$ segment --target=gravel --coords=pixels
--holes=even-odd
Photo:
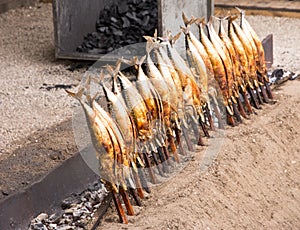
[[[42,88],[43,84],[51,85],[54,84],[78,84],[77,79],[82,75],[79,71],[72,72],[67,70],[71,62],[61,61],[55,61],[54,54],[53,24],[51,16],[52,10],[51,4],[39,4],[33,7],[22,8],[5,13],[0,15],[0,117],[1,121],[0,132],[0,155],[6,152],[11,152],[18,147],[13,143],[22,138],[26,139],[26,136],[35,131],[47,128],[55,124],[70,118],[72,115],[72,108],[75,102],[61,89],[48,91]]]

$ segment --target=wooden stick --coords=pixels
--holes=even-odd
[[[132,206],[130,202],[129,195],[128,197],[127,191],[125,191],[123,187],[120,186],[119,190],[125,205],[126,209],[127,209],[127,213],[129,216],[133,216],[134,215],[134,211]]]
[[[139,196],[137,190],[138,189],[129,188],[129,191],[135,201],[136,205],[138,206],[142,206],[142,204],[139,198]]]
[[[133,178],[135,182],[136,186],[136,189],[138,194],[141,199],[144,199],[144,194],[142,188],[142,186],[140,180],[138,176],[138,173],[134,170],[132,170]]]
[[[258,103],[254,94],[253,90],[249,87],[248,86],[248,90],[252,100],[253,104],[256,109],[261,109],[261,108]]]
[[[182,129],[181,127],[183,135],[185,139],[188,149],[188,150],[193,152],[194,150],[193,145],[192,145],[189,137],[185,127],[182,126]]]
[[[159,157],[161,162],[162,162],[162,169],[164,173],[169,173],[169,169],[168,165],[166,161],[166,159],[164,155],[162,147],[159,147],[157,148]]]
[[[210,135],[205,125],[199,116],[199,122],[201,127],[203,131],[205,136],[208,137],[210,137]]]
[[[205,111],[206,116],[208,120],[210,127],[211,130],[215,131],[216,129],[215,130],[215,125],[214,125],[212,117],[209,109],[208,106],[206,106]]]
[[[233,116],[229,114],[227,114],[227,116],[228,124],[232,126],[235,126],[235,122]]]
[[[212,103],[213,109],[214,112],[217,118],[218,122],[218,127],[219,129],[223,129],[225,128],[222,118],[221,114],[219,110],[219,109],[215,103]]]
[[[256,88],[256,93],[258,100],[260,104],[263,104],[263,100],[261,96],[259,91],[259,87]]]
[[[156,156],[155,152],[152,151],[151,153],[155,164],[157,168],[160,175],[163,176],[164,176],[162,169],[162,166],[159,162]]]
[[[168,141],[173,155],[174,159],[178,164],[179,162],[179,157],[177,151],[177,149],[175,144],[174,139],[171,135],[168,135]]]
[[[138,173],[142,187],[147,193],[151,193],[151,191],[148,185],[143,169],[143,167],[137,162],[138,169]]]
[[[270,86],[267,81],[264,81],[264,82],[266,89],[269,99],[273,100],[274,99],[273,94],[271,90]]]
[[[204,146],[204,144],[201,134],[199,134],[198,141],[197,145],[202,146]]]
[[[260,87],[262,94],[263,100],[265,103],[269,103],[269,98],[268,98],[266,90],[264,86],[260,85]]]
[[[123,208],[119,199],[118,194],[114,191],[112,191],[112,194],[113,198],[117,211],[119,217],[120,223],[128,224],[128,221]]]
[[[171,165],[170,158],[170,154],[168,149],[165,144],[164,146],[163,144],[162,150],[163,148],[163,152],[167,162],[168,162],[169,165]]]
[[[242,103],[240,99],[241,98],[236,98],[237,103],[239,112],[240,112],[241,116],[247,119],[248,119],[248,117],[245,111]]]
[[[237,108],[237,104],[236,103],[232,103],[233,110],[234,114],[237,119],[238,122],[242,123],[242,119],[240,115],[239,110]]]
[[[248,112],[251,114],[253,113],[253,110],[249,101],[248,96],[246,91],[242,91],[241,89],[241,93],[243,97],[244,101],[246,107]]]
[[[151,183],[156,184],[157,182],[156,176],[155,175],[152,169],[150,161],[147,154],[145,153],[143,153],[144,158],[146,165],[150,178]]]

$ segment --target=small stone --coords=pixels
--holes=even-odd
[[[35,218],[40,222],[44,222],[48,217],[48,214],[44,213],[42,213],[40,214]]]
[[[92,211],[93,210],[93,206],[92,206],[91,202],[87,202],[86,201],[85,206],[89,211]]]
[[[67,209],[63,212],[66,214],[73,214],[74,210],[75,209],[69,208],[71,209]]]
[[[64,213],[64,211],[60,211],[56,213],[55,213],[51,215],[50,214],[49,221],[52,223],[58,223],[62,217],[62,216]]]
[[[36,223],[32,225],[32,229],[35,230],[47,230],[47,227],[42,223]]]
[[[257,141],[254,139],[251,141],[254,143]]]
[[[73,212],[73,216],[74,220],[76,220],[80,219],[80,216],[84,213],[79,210],[77,210]]]
[[[57,229],[57,224],[49,224],[49,228],[54,230]]]
[[[73,204],[77,204],[77,203],[81,202],[81,197],[79,196],[74,196],[67,198],[62,201],[61,207],[64,209],[70,208]]]

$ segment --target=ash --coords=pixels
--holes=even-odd
[[[69,197],[62,201],[61,205],[61,209],[55,213],[49,215],[45,213],[42,213],[32,220],[28,229],[29,230],[65,230],[74,229],[78,230],[82,229],[86,229],[87,225],[91,222],[94,216],[96,211],[105,197],[108,193],[103,184],[99,182],[92,185],[86,190],[81,193]]]

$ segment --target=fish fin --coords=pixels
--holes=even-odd
[[[177,40],[178,40],[181,35],[182,32],[181,31],[174,36],[172,36],[171,31],[167,31],[168,37],[168,39],[171,45],[173,46]]]
[[[232,15],[228,16],[227,20],[230,22],[232,22],[238,18],[238,16],[236,15]]]
[[[153,49],[154,49],[158,47],[156,43],[154,42],[152,37],[146,36],[143,37],[147,40],[146,47],[146,51],[148,55]]]
[[[245,10],[242,9],[238,7],[235,7],[236,10],[241,14],[245,15]]]
[[[186,27],[188,25],[189,21],[187,17],[183,11],[182,13],[182,18],[185,25]]]
[[[198,18],[195,18],[192,14],[191,19],[188,19],[184,12],[182,12],[182,18],[186,27],[187,27],[195,23],[197,19]]]
[[[84,88],[80,88],[76,93],[71,91],[67,89],[64,90],[69,94],[67,95],[69,95],[79,100],[80,100],[83,94],[84,90]]]
[[[201,18],[197,18],[195,22],[196,25],[200,26],[204,24],[205,24],[205,18],[203,17]]]
[[[189,30],[190,31],[187,25],[187,27],[180,26],[181,31],[186,35],[189,34]]]

